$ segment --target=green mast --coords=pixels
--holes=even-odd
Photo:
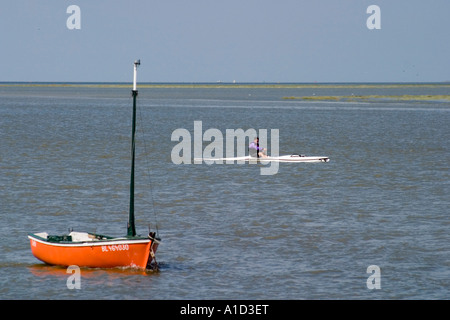
[[[134,61],[134,69],[133,88],[132,92],[133,102],[132,130],[131,151],[131,166],[130,189],[130,193],[129,216],[127,232],[127,236],[136,237],[135,221],[134,212],[134,186],[135,164],[135,142],[136,120],[136,99],[138,92],[136,88],[137,70],[137,66],[140,65],[140,60]]]

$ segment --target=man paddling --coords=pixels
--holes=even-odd
[[[267,157],[267,155],[263,152],[267,149],[259,147],[259,139],[260,138],[256,137],[253,142],[250,143],[249,148],[249,155],[252,157],[256,157],[258,158],[263,157]]]

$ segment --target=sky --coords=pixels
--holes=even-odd
[[[141,59],[138,78],[139,82],[297,82],[435,82],[450,81],[450,0],[444,0],[229,0],[94,0],[16,0],[0,2],[0,81],[5,82],[132,82],[133,60]],[[371,5],[378,5],[379,11],[366,12]],[[72,4],[80,8],[78,13],[68,9]],[[377,22],[379,28],[373,28]]]

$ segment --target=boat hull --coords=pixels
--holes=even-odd
[[[133,239],[123,238],[112,238],[105,240],[85,241],[75,242],[69,241],[51,242],[41,237],[31,233],[29,236],[32,254],[38,259],[47,264],[63,266],[76,265],[80,267],[103,268],[128,267],[139,268],[145,269],[151,262],[158,246],[158,241],[151,238],[137,238]]]
[[[235,161],[242,164],[247,162],[250,163],[264,163],[275,162],[298,163],[311,163],[328,162],[331,160],[325,156],[311,156],[297,155],[293,155],[286,155],[274,157],[259,157],[259,158],[248,156],[239,157],[221,158],[195,158],[193,163],[200,163],[203,161],[208,164],[217,163],[234,163]]]
[[[287,155],[283,156],[262,158],[257,159],[261,162],[286,162],[290,163],[305,162],[315,163],[316,162],[328,162],[330,161],[328,157],[324,156],[312,156],[292,155]]]

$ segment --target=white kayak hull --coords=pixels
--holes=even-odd
[[[209,164],[222,162],[229,163],[234,163],[234,161],[241,163],[247,163],[245,162],[254,163],[259,162],[263,163],[268,162],[279,162],[296,163],[305,162],[309,163],[328,162],[331,160],[325,156],[310,156],[298,155],[292,154],[294,155],[286,155],[275,157],[267,156],[269,157],[259,157],[259,158],[248,156],[239,157],[217,158],[195,158],[193,163],[201,163],[202,160]]]

